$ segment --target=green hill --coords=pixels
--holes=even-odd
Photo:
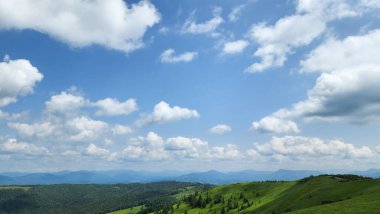
[[[208,214],[230,214],[234,213],[245,214],[270,214],[274,213],[307,214],[313,213],[320,214],[338,213],[355,214],[378,214],[380,209],[380,179],[374,179],[351,175],[322,175],[289,182],[281,181],[253,182],[240,183],[217,186],[193,183],[173,182],[161,182],[142,184],[84,185],[73,185],[69,184],[53,185],[5,186],[0,186],[0,213],[103,213],[112,212],[116,214],[146,214],[150,213],[167,214]]]
[[[241,183],[219,186],[201,193],[182,194],[178,203],[156,213],[202,214],[213,213],[217,214],[230,213],[252,214],[253,213],[267,214],[280,213],[302,214],[319,213],[344,213],[351,214],[364,213],[362,214],[380,213],[380,180],[367,178],[353,175],[322,175],[315,177],[309,177],[298,181],[288,182],[273,182],[275,181],[261,182]],[[131,213],[126,210],[119,213]],[[138,213],[145,213],[141,211]]]

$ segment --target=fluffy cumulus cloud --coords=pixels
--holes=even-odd
[[[91,101],[87,99],[83,96],[78,93],[76,88],[70,88],[69,90],[61,92],[62,93],[54,95],[45,103],[47,113],[57,113],[68,114],[77,113],[81,108],[86,107],[94,107],[98,110],[94,113],[99,116],[115,116],[128,115],[138,110],[137,102],[133,99],[128,99],[124,101],[120,101],[115,98],[107,98],[96,101]]]
[[[0,120],[2,119],[7,120],[11,120],[11,121],[20,119],[26,116],[27,114],[27,112],[15,113],[11,113],[5,112],[0,110]]]
[[[215,36],[219,34],[216,31],[219,26],[224,22],[223,18],[220,16],[221,12],[221,8],[214,8],[213,13],[213,18],[210,19],[202,23],[197,23],[194,16],[195,16],[195,12],[193,12],[191,16],[187,19],[182,27],[182,32],[184,33],[199,34],[207,34],[205,35]]]
[[[137,102],[133,99],[129,99],[123,102],[121,102],[115,98],[107,98],[98,101],[93,104],[95,106],[99,108],[99,109],[96,113],[97,115],[114,116],[124,115],[128,115],[133,112],[138,110]]]
[[[55,130],[55,125],[50,122],[46,122],[48,121],[45,122],[32,124],[22,123],[10,123],[7,125],[11,128],[16,130],[19,134],[29,137],[39,137],[41,138],[46,137],[52,134]]]
[[[9,58],[4,61],[0,63],[0,107],[2,107],[10,104],[16,102],[18,97],[33,93],[33,90],[37,82],[42,81],[43,75],[39,72],[37,68],[32,65],[28,60],[24,59],[10,60]]]
[[[123,135],[128,134],[132,132],[132,129],[128,126],[117,124],[115,125],[111,128],[112,133],[115,135]]]
[[[213,126],[213,127],[209,129],[209,132],[213,134],[223,134],[229,132],[233,131],[232,130],[232,129],[229,125],[225,124],[218,124],[220,125]]]
[[[90,1],[79,1],[63,0],[57,2],[53,0],[41,1],[18,0],[12,1],[0,0],[0,29],[30,29],[47,34],[74,47],[81,47],[96,44],[112,49],[119,50],[125,52],[130,52],[143,46],[142,40],[146,30],[160,21],[160,16],[155,6],[148,1],[142,1],[128,6],[125,1],[119,0],[110,0],[104,1],[100,0]]]
[[[167,102],[162,101],[155,105],[155,106],[152,113],[146,115],[142,115],[136,123],[139,127],[140,126],[152,123],[162,123],[181,120],[195,118],[199,117],[199,113],[195,110],[176,106],[171,107]]]
[[[86,154],[93,156],[108,156],[110,153],[107,149],[101,148],[97,146],[94,144],[90,144],[86,149]]]
[[[59,94],[51,96],[50,100],[45,102],[46,110],[51,113],[67,113],[75,111],[88,104],[88,102],[84,97],[80,95],[76,95],[72,93],[64,91]]]
[[[51,142],[57,145],[68,142],[77,142],[84,146],[87,143],[98,143],[102,142],[106,144],[110,144],[105,141],[110,142],[124,135],[129,134],[133,132],[132,128],[124,124],[112,123],[99,119],[95,119],[90,115],[104,115],[108,116],[119,115],[126,115],[137,109],[137,104],[132,98],[124,102],[120,102],[116,99],[107,98],[96,102],[92,102],[81,95],[80,96],[75,88],[71,89],[52,96],[45,104],[44,114],[35,121],[24,122],[28,119],[19,115],[11,114],[0,111],[0,118],[8,120],[7,124],[9,128],[17,132],[17,133],[22,140],[40,142]],[[95,107],[95,112],[90,109]],[[19,118],[24,118],[23,123]]]
[[[180,136],[176,136],[178,137],[168,138],[165,145],[165,149],[171,152],[172,154],[178,158],[186,158],[190,159],[199,158],[205,158],[205,152],[207,151],[208,147],[208,142],[202,140],[197,138],[188,138]]]
[[[244,50],[249,44],[247,41],[243,40],[235,40],[237,41],[227,42],[225,43],[223,47],[222,53],[225,54],[235,54],[242,53]]]
[[[289,121],[294,118],[301,118],[307,121],[317,121],[363,123],[377,122],[380,117],[380,86],[378,82],[380,78],[380,63],[377,59],[377,51],[380,47],[380,30],[375,30],[363,35],[355,36],[350,36],[341,40],[334,39],[330,39],[319,46],[308,55],[301,63],[301,72],[305,73],[310,72],[316,72],[320,74],[314,87],[308,91],[307,99],[293,104],[291,108],[284,108],[277,111],[261,120],[262,122],[266,118],[271,118],[275,121]],[[260,122],[254,122],[258,127],[260,127]]]
[[[354,145],[346,143],[340,140],[325,140],[318,138],[298,136],[286,136],[282,137],[273,137],[269,142],[262,144],[255,144],[254,149],[248,151],[247,154],[252,157],[255,157],[259,155],[274,158],[272,159],[289,160],[289,159],[296,160],[317,159],[322,158],[341,159],[367,159],[373,157],[373,152],[369,148],[365,146],[359,147],[355,147]]]
[[[222,147],[218,146],[210,148],[210,150],[208,153],[211,158],[218,159],[236,159],[240,157],[241,155],[240,151],[237,149],[236,145],[231,144],[227,144],[227,146],[226,147]]]
[[[132,161],[151,161],[164,160],[169,158],[169,153],[165,149],[164,144],[164,140],[160,136],[153,132],[149,132],[146,137],[140,137],[137,142],[134,143],[137,145],[130,145],[118,154],[118,158],[123,160]]]
[[[297,103],[290,109],[281,110],[280,113],[285,116],[292,117],[303,117],[309,119],[315,119],[333,121],[348,121],[356,123],[363,123],[375,121],[380,117],[380,95],[376,92],[380,91],[380,86],[377,80],[380,79],[380,64],[376,57],[377,50],[380,48],[380,30],[376,30],[364,35],[348,37],[342,40],[338,40],[332,39],[323,44],[310,53],[308,57],[301,63],[303,72],[321,72],[320,76],[317,80],[315,85],[308,93],[308,99]]]
[[[345,0],[332,0],[320,1],[298,0],[297,5],[296,14],[279,19],[274,25],[269,25],[265,23],[260,23],[253,26],[249,33],[250,38],[257,43],[259,47],[254,54],[257,57],[262,61],[254,63],[245,70],[253,73],[262,72],[268,69],[276,67],[281,67],[287,59],[288,55],[292,53],[293,49],[299,47],[307,45],[325,32],[327,28],[327,24],[331,21],[347,17],[358,15]]]
[[[193,159],[204,160],[213,160],[217,159],[230,160],[239,158],[241,154],[235,145],[229,144],[223,147],[221,146],[210,147],[207,142],[197,138],[189,138],[181,136],[173,137],[165,139],[153,132],[149,132],[146,136],[139,136],[139,137],[130,139],[129,145],[123,150],[112,155],[115,159],[127,161],[151,161],[180,160],[189,160]]]
[[[175,50],[173,49],[167,49],[161,54],[160,59],[162,63],[171,63],[186,62],[190,62],[194,60],[197,57],[198,53],[196,52],[185,52],[181,54],[177,55],[175,55]]]
[[[80,141],[78,142],[94,140],[100,135],[108,128],[108,124],[102,121],[89,118],[85,116],[81,116],[67,121],[67,126],[68,128],[71,132],[70,140],[75,141]]]
[[[288,120],[272,116],[262,118],[260,121],[254,122],[252,124],[251,129],[261,132],[266,133],[275,133],[279,134],[284,133],[296,133],[300,132],[300,131],[296,123],[290,120]]]
[[[92,119],[91,117],[80,115],[82,116],[64,117],[51,117],[43,118],[43,122],[31,123],[8,122],[8,127],[16,131],[22,139],[33,140],[39,140],[48,141],[53,143],[72,142],[79,142],[84,143],[93,142],[110,141],[118,136],[130,134],[133,130],[128,126],[117,124],[110,124],[104,121]],[[110,144],[109,142],[104,144]]]
[[[49,154],[49,150],[48,149],[44,147],[36,146],[37,145],[22,142],[18,142],[18,140],[14,138],[7,138],[4,142],[0,144],[0,154],[10,154],[29,155],[45,155]]]

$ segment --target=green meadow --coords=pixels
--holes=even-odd
[[[323,176],[312,177],[290,182],[273,181],[241,183],[218,186],[204,192],[181,193],[181,197],[177,197],[179,201],[174,205],[155,212],[140,211],[136,213],[160,213],[164,214],[168,213],[181,214],[200,214],[213,213],[217,214],[232,213],[250,214],[254,213],[273,214],[283,213],[302,214],[317,213],[315,214],[338,213],[355,214],[359,213],[372,214],[376,214],[380,213],[380,180],[367,178],[351,175],[321,175]],[[130,211],[126,210],[113,213],[135,214],[134,210],[142,207],[134,207]]]

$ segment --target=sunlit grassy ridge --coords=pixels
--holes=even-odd
[[[244,214],[259,213],[267,214],[289,213],[294,214],[325,213],[340,213],[355,214],[357,213],[376,214],[380,213],[380,180],[367,178],[351,175],[322,175],[324,176],[311,177],[291,182],[261,182],[241,183],[218,186],[207,191],[196,193],[182,193],[181,197],[177,197],[180,201],[172,206],[155,213],[194,214],[200,214],[213,213],[217,214],[230,213],[240,213]],[[131,214],[131,212],[124,212]]]
[[[319,176],[295,182],[259,183],[248,183],[220,186],[209,191],[210,196],[220,194],[225,198],[224,203],[215,204],[211,210],[209,205],[204,208],[200,208],[193,209],[187,204],[174,211],[174,213],[184,213],[186,209],[190,213],[223,213],[222,208],[223,206],[226,213],[283,213],[299,210],[292,213],[380,213],[380,181],[372,179],[365,179],[354,176]],[[238,196],[242,193],[252,205],[245,209],[240,208],[246,204]],[[232,197],[233,203],[238,203],[238,208],[228,208],[227,200]]]

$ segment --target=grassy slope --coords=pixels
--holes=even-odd
[[[244,192],[249,201],[254,202],[253,206],[239,212],[235,209],[227,211],[227,213],[279,213],[290,212],[295,214],[318,213],[379,213],[380,207],[380,180],[358,180],[348,181],[329,176],[321,176],[308,180],[310,181],[300,183],[292,182],[266,183],[246,183],[227,185],[216,187],[208,192],[212,196],[219,194],[224,195],[226,200],[232,195],[239,199],[240,192]],[[184,213],[187,209],[189,214],[210,213],[220,213],[222,204],[216,204],[211,210],[208,205],[205,209],[196,208],[192,209],[186,204],[181,204],[179,208],[175,207],[175,213]],[[243,200],[238,200],[240,206]],[[259,193],[258,197],[255,193]]]
[[[133,206],[131,210],[131,208],[117,211],[109,213],[112,214],[135,214],[141,210],[141,206],[135,206],[134,208]]]
[[[306,214],[313,213],[318,214],[333,213],[354,214],[359,213],[372,214],[379,213],[380,207],[380,179],[357,179],[345,178],[334,176],[320,176],[301,182],[258,182],[231,184],[216,187],[208,191],[209,196],[214,199],[216,195],[223,195],[225,202],[225,207],[227,207],[227,200],[232,196],[238,203],[240,208],[243,204],[243,200],[238,198],[242,191],[245,196],[253,205],[244,210],[238,211],[238,209],[226,210],[226,213],[239,213],[244,214],[259,213],[268,214],[275,213]],[[174,213],[184,214],[187,209],[188,214],[200,214],[213,213],[217,214],[221,213],[222,203],[216,204],[210,208],[209,204],[204,208],[191,208],[187,203],[181,203],[180,206],[174,205]],[[136,207],[131,210],[125,210],[114,214],[135,214],[142,207]],[[178,199],[182,199],[183,195],[194,192],[190,189],[174,196]],[[201,197],[206,198],[206,193],[204,192]]]
[[[257,208],[262,206],[267,203],[276,199],[280,194],[296,184],[295,182],[289,182],[267,183],[253,182],[251,183],[242,183],[226,185],[221,186],[214,188],[208,192],[211,198],[215,198],[216,195],[223,195],[225,199],[226,204],[229,197],[233,196],[234,197],[239,198],[241,192],[244,192],[245,195],[250,201],[255,203],[252,206],[238,213],[250,213]],[[175,213],[184,213],[186,209],[189,214],[210,213],[220,213],[221,207],[222,209],[222,204],[215,204],[210,210],[210,206],[206,206],[206,208],[200,209],[201,208],[192,209],[186,204],[182,203],[177,210],[176,204],[174,207]],[[238,209],[234,209],[226,213],[237,213]],[[242,200],[238,199],[239,205],[243,204]],[[203,197],[206,197],[205,193],[203,193]]]

